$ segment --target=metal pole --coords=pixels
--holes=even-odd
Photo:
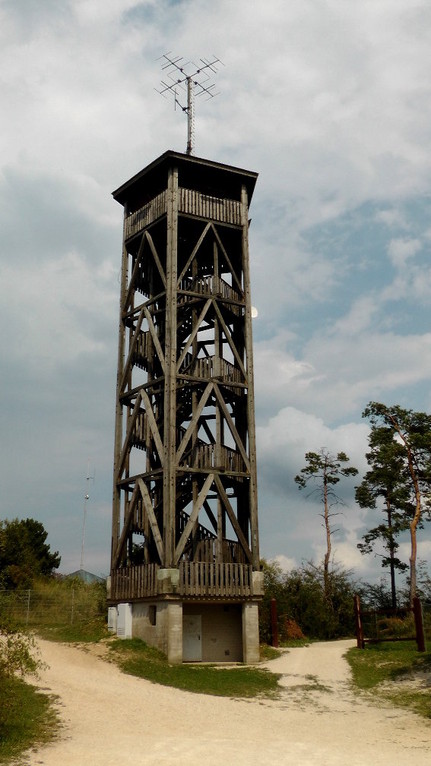
[[[277,616],[277,608],[276,599],[272,597],[271,602],[271,626],[272,646],[278,649],[279,643],[278,633]]]
[[[353,597],[354,605],[355,626],[357,643],[357,648],[362,649],[364,648],[364,640],[362,622],[361,617],[360,602],[360,598],[357,594]]]
[[[191,156],[194,152],[194,97],[193,82],[192,77],[187,77],[187,106],[188,128],[187,154]]]
[[[87,509],[87,503],[89,496],[87,493],[84,498],[83,520],[82,535],[81,553],[80,566],[80,570],[83,571],[84,554],[85,532],[86,521]]]

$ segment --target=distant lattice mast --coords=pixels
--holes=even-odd
[[[215,84],[211,82],[210,72],[216,74],[218,65],[223,64],[220,60],[214,57],[210,60],[200,59],[201,64],[197,65],[192,62],[185,63],[183,58],[177,56],[173,57],[169,54],[165,54],[161,57],[163,61],[162,70],[166,70],[167,77],[171,82],[161,81],[162,88],[158,91],[162,96],[169,92],[173,93],[175,108],[177,104],[187,116],[187,144],[186,153],[190,155],[194,154],[195,146],[195,97],[206,94],[208,98],[212,98],[218,94],[214,92]],[[186,104],[179,101],[178,90],[186,95]]]

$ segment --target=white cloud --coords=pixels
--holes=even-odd
[[[390,228],[394,227],[398,227],[403,229],[408,228],[408,224],[405,216],[402,211],[396,208],[388,208],[377,211],[375,218],[376,221],[383,223]]]
[[[274,563],[280,567],[283,572],[289,572],[293,569],[297,567],[298,565],[297,561],[293,558],[288,557],[284,555],[280,554],[271,559],[270,563]]]
[[[389,242],[388,249],[388,255],[393,266],[398,269],[404,269],[409,259],[413,258],[422,247],[420,240],[416,239],[394,239]]]
[[[99,339],[95,334],[95,321],[99,324],[105,323],[115,329],[111,318],[116,302],[116,277],[110,263],[102,263],[100,267],[90,268],[77,253],[71,252],[61,257],[55,262],[50,261],[34,263],[19,271],[14,263],[2,268],[1,277],[2,311],[14,337],[14,344],[10,347],[10,335],[2,335],[2,351],[5,356],[24,358],[35,374],[47,375],[65,362],[70,364],[82,357],[99,354],[106,350],[105,333]],[[88,323],[88,317],[93,317],[92,322]],[[109,343],[110,351],[114,344]]]
[[[332,428],[328,427],[323,420],[315,415],[301,411],[293,407],[285,407],[269,420],[267,425],[257,427],[258,458],[268,469],[272,466],[273,470],[270,482],[274,492],[274,475],[277,470],[281,488],[303,468],[305,451],[317,452],[323,447],[335,454],[344,450],[351,459],[351,464],[361,469],[364,465],[364,454],[367,444],[368,426],[364,423],[348,423]]]
[[[31,447],[20,437],[14,462],[27,468],[15,482],[17,507],[54,519],[61,498],[63,522],[76,514],[76,499],[59,492],[44,505],[43,492],[32,492],[38,481],[46,481],[39,453],[51,449],[56,488],[72,484],[71,472],[85,470],[87,448],[95,452],[106,476],[99,502],[109,508],[114,378],[122,211],[110,198],[110,192],[168,148],[185,150],[187,121],[154,91],[162,75],[158,57],[169,50],[190,60],[215,53],[224,63],[215,78],[220,95],[212,101],[197,101],[196,154],[260,171],[251,212],[252,295],[260,314],[254,325],[257,411],[263,512],[261,524],[262,547],[288,559],[308,558],[319,543],[319,525],[309,539],[296,514],[300,497],[290,487],[308,449],[345,449],[356,464],[362,460],[367,428],[359,413],[369,399],[397,400],[421,410],[428,402],[431,373],[431,337],[425,321],[431,292],[431,270],[428,265],[431,114],[429,29],[431,10],[426,0],[368,0],[358,5],[340,0],[249,3],[244,0],[173,2],[166,0],[47,0],[43,3],[5,0],[1,5],[0,93],[4,116],[0,149],[1,243],[2,371],[7,387],[4,471],[7,481],[11,470],[10,444],[32,422]],[[360,567],[353,541],[359,530],[346,515],[338,555]],[[96,543],[91,554],[98,570],[103,569]],[[315,508],[308,507],[303,517],[315,521]],[[77,407],[88,428],[75,424]],[[68,411],[60,392],[74,402]],[[285,489],[290,509],[286,524]],[[386,272],[389,261],[397,273]]]

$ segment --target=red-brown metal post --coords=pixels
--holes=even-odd
[[[364,649],[364,640],[362,623],[361,619],[360,604],[360,600],[359,595],[355,595],[353,599],[354,603],[354,608],[355,624],[357,644],[357,648]]]
[[[426,650],[424,629],[421,603],[419,597],[414,597],[413,602],[413,609],[415,625],[417,647],[419,652],[425,652]]]
[[[278,633],[277,612],[277,608],[276,599],[272,597],[271,602],[271,626],[272,646],[278,649],[279,643]]]

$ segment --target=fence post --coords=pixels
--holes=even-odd
[[[413,600],[413,609],[415,625],[417,647],[419,652],[424,652],[426,651],[422,609],[420,599],[416,596]]]
[[[277,613],[277,607],[275,598],[271,598],[271,626],[272,646],[278,649],[279,643],[278,636]]]
[[[75,607],[74,601],[75,591],[73,587],[71,593],[72,598],[71,603],[71,624],[73,624],[74,618],[74,605]]]

